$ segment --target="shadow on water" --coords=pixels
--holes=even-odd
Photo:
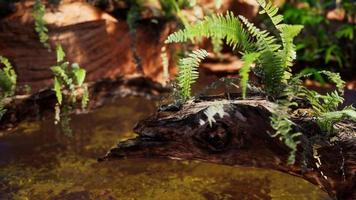
[[[251,168],[237,168],[193,161],[182,161],[151,159],[141,159],[114,161],[98,163],[96,159],[121,140],[133,137],[132,128],[137,121],[147,116],[155,110],[155,102],[149,101],[142,98],[124,98],[103,107],[92,113],[73,116],[71,121],[73,136],[69,137],[61,133],[53,123],[53,119],[41,122],[24,122],[15,129],[0,136],[0,199],[30,199],[39,200],[46,199],[57,200],[62,199],[67,200],[106,199],[110,200],[153,199],[171,200],[190,199],[226,200],[231,199],[244,200],[264,199],[279,200],[313,200],[328,199],[327,194],[311,184],[301,179],[273,171]]]

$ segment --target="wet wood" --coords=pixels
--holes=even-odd
[[[306,179],[329,193],[331,197],[344,200],[352,200],[356,198],[356,124],[347,121],[336,125],[341,132],[330,141],[326,138],[313,120],[308,118],[294,118],[296,125],[295,130],[303,133],[296,155],[296,162],[293,166],[287,164],[289,149],[277,138],[271,136],[274,132],[270,125],[271,112],[277,108],[275,104],[260,98],[256,98],[248,100],[224,100],[216,98],[207,98],[203,101],[188,102],[181,107],[172,107],[168,110],[159,111],[147,119],[140,121],[134,129],[139,136],[134,139],[119,143],[117,147],[111,150],[102,160],[118,159],[134,157],[152,157],[156,156],[177,159],[194,159],[234,166],[243,166],[256,167],[277,170]],[[226,114],[223,118],[215,117],[216,122],[210,127],[204,112],[211,105],[223,105]]]

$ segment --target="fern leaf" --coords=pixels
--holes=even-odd
[[[263,10],[258,13],[262,14],[266,13],[269,17],[276,28],[279,29],[280,25],[280,24],[284,19],[282,15],[278,14],[278,8],[274,6],[273,5],[271,1],[266,2],[266,0],[257,0],[258,4],[262,7]]]
[[[75,78],[76,84],[81,87],[84,82],[86,75],[86,71],[84,69],[80,68],[78,64],[77,63],[73,63],[72,66],[72,71],[74,80]]]
[[[336,86],[339,92],[342,94],[344,93],[345,81],[342,80],[340,75],[339,73],[335,73],[330,71],[323,70],[323,71],[319,72],[327,76],[330,81],[336,84]]]
[[[41,0],[35,0],[35,2],[33,8],[33,16],[35,23],[35,30],[38,34],[39,39],[42,44],[47,48],[50,49],[50,46],[48,42],[49,38],[48,34],[48,30],[46,26],[45,27],[45,22],[43,18],[45,14],[45,9],[46,9],[44,4],[42,4]]]
[[[251,35],[257,39],[256,43],[258,44],[257,47],[257,51],[263,51],[267,49],[271,51],[275,51],[279,49],[281,45],[277,44],[276,43],[276,39],[274,36],[270,35],[268,31],[264,30],[265,31],[262,31],[253,24],[249,22],[246,18],[240,15],[239,16],[239,17],[244,24],[246,25],[247,29],[247,30]]]
[[[58,104],[61,105],[62,103],[62,102],[63,96],[62,98],[61,84],[60,80],[58,80],[55,76],[54,81],[54,89]]]
[[[330,133],[334,132],[333,127],[334,123],[347,119],[352,121],[356,122],[356,110],[354,107],[350,106],[351,107],[347,107],[340,111],[327,112],[322,114],[318,119],[318,123],[322,130],[327,131],[325,132]]]
[[[281,56],[277,53],[270,51],[264,51],[263,53],[262,51],[259,61],[260,64],[263,68],[263,79],[265,86],[266,92],[270,95],[274,96],[280,94],[283,89],[285,85],[283,80],[284,78],[285,70],[282,66],[281,61],[282,60]]]
[[[180,59],[178,69],[179,67],[179,71],[177,79],[180,90],[181,97],[185,100],[191,97],[191,86],[196,80],[199,76],[197,68],[198,68],[200,63],[204,58],[208,56],[208,52],[207,51],[202,49],[198,49],[189,54],[187,58],[184,58]]]
[[[296,47],[294,43],[293,42],[294,38],[299,34],[303,27],[302,25],[288,25],[284,24],[286,25],[281,26],[280,31],[281,31],[280,35],[282,40],[283,48],[280,52],[281,54],[281,64],[285,71],[283,81],[285,83],[290,79],[291,75],[291,70],[290,68],[293,64],[293,62],[296,58]]]
[[[4,66],[5,67],[0,70],[0,86],[3,91],[4,91],[6,97],[7,96],[11,96],[15,92],[17,79],[17,75],[8,59],[2,56],[0,56],[0,64],[3,64]]]
[[[185,29],[176,32],[169,35],[165,43],[172,43],[185,42],[189,40],[194,40],[199,39],[204,37],[208,38],[221,39],[221,40],[225,39],[227,44],[235,48],[240,47],[245,50],[251,48],[251,46],[248,35],[244,29],[243,29],[242,25],[238,19],[232,12],[228,12],[224,15],[220,14],[216,15],[207,16],[200,22],[196,24],[191,25],[187,25]]]
[[[271,136],[274,137],[278,137],[283,141],[285,145],[291,149],[291,151],[288,159],[288,163],[290,164],[294,164],[295,160],[295,154],[297,150],[297,146],[299,142],[297,141],[297,137],[298,137],[302,134],[298,132],[297,133],[293,133],[293,129],[292,127],[294,124],[288,117],[281,113],[274,113],[271,118],[271,124],[272,128],[276,131],[274,135]]]
[[[255,62],[257,60],[260,55],[259,53],[246,53],[248,54],[244,54],[242,58],[243,63],[242,67],[239,72],[240,77],[241,79],[240,84],[242,91],[242,97],[245,98],[246,96],[247,87],[249,76],[250,68],[254,61]]]
[[[61,62],[63,61],[65,57],[65,53],[61,45],[59,44],[57,44],[56,49],[57,63]]]

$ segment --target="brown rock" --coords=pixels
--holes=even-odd
[[[94,81],[101,78],[121,76],[136,73],[135,64],[132,57],[131,46],[132,37],[131,39],[128,26],[125,21],[116,19],[104,12],[85,3],[77,2],[69,4],[61,4],[58,8],[47,10],[44,20],[48,23],[50,43],[53,48],[56,43],[60,43],[63,47],[67,55],[68,60],[72,62],[76,62],[88,71],[87,81]],[[23,85],[28,84],[34,91],[51,86],[52,78],[50,67],[56,63],[55,58],[55,52],[49,52],[39,41],[37,34],[34,29],[31,6],[32,2],[26,2],[19,5],[20,9],[10,17],[0,22],[0,54],[9,58],[18,74],[18,79],[19,85]],[[137,51],[142,60],[145,75],[146,75],[157,81],[162,81],[162,67],[160,55],[163,42],[175,25],[173,22],[161,21],[154,23],[147,19],[145,22],[139,23],[136,41]]]

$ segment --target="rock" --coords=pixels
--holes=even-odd
[[[118,20],[106,13],[88,4],[80,2],[68,4],[61,4],[59,7],[46,10],[45,20],[48,24],[50,40],[50,43],[53,49],[56,43],[60,43],[63,47],[67,55],[68,60],[72,62],[76,62],[88,71],[87,81],[93,81],[103,78],[109,78],[128,75],[136,73],[136,65],[134,62],[131,47],[132,38],[130,37],[128,25],[124,20]],[[37,34],[34,30],[33,20],[31,12],[32,2],[25,2],[17,7],[19,7],[17,12],[0,22],[0,55],[8,57],[17,72],[19,85],[29,85],[34,93],[40,89],[50,87],[52,83],[52,74],[49,67],[56,64],[55,52],[49,52],[39,41]],[[146,18],[144,21],[139,22],[137,33],[136,44],[137,51],[142,60],[143,69],[146,76],[156,81],[163,81],[161,56],[161,48],[166,37],[175,26],[174,22],[159,19],[155,21]]]

